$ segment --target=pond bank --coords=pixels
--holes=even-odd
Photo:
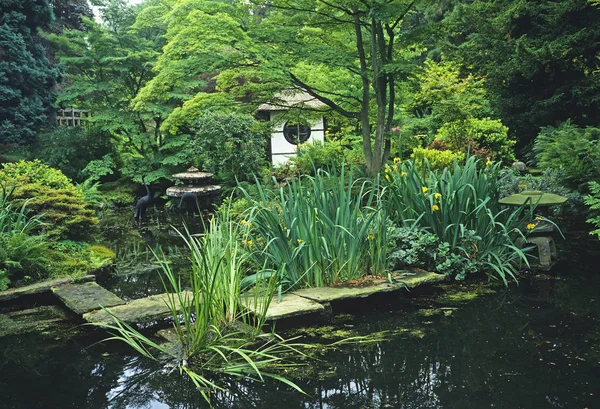
[[[216,409],[281,408],[282,402],[291,407],[343,409],[413,407],[428,409],[534,408],[541,409],[600,408],[600,386],[596,381],[600,373],[600,300],[597,295],[600,279],[598,274],[583,274],[576,268],[557,276],[524,277],[519,286],[513,285],[507,289],[500,285],[481,282],[467,283],[440,283],[418,288],[399,297],[380,295],[367,311],[348,302],[326,325],[299,327],[282,332],[287,337],[298,336],[311,347],[306,364],[287,373],[307,394],[301,395],[277,383],[245,380],[235,384],[231,392],[214,394],[213,404]],[[103,334],[86,331],[70,323],[53,332],[42,329],[15,336],[0,337],[0,392],[6,407],[13,409],[60,408],[119,409],[166,408],[175,409],[207,407],[189,380],[175,372],[167,375],[165,370],[118,343],[104,343],[90,347]],[[338,343],[342,338],[366,336],[365,342],[354,344]]]
[[[94,276],[88,276],[84,279],[76,282],[66,279],[52,280],[48,282],[35,284],[6,292],[0,294],[0,301],[9,314],[0,314],[0,321],[5,323],[5,336],[10,334],[9,327],[20,333],[24,327],[36,328],[35,324],[24,325],[21,320],[14,321],[14,317],[26,316],[29,321],[36,322],[35,309],[24,308],[30,312],[23,314],[15,314],[15,306],[20,304],[28,305],[22,298],[36,296],[48,299],[51,294],[56,298],[49,301],[55,310],[65,309],[64,314],[55,317],[57,322],[71,316],[90,323],[109,324],[113,322],[112,314],[128,323],[139,327],[164,326],[164,320],[173,315],[167,304],[167,294],[154,295],[126,302],[114,294],[96,283]],[[446,280],[444,275],[417,270],[413,272],[394,273],[389,280],[375,279],[354,287],[340,286],[304,289],[285,294],[279,299],[273,299],[266,311],[266,321],[274,321],[285,319],[289,322],[291,318],[316,313],[328,316],[332,315],[332,303],[344,300],[352,300],[358,303],[363,299],[383,293],[402,292],[421,286]],[[263,299],[253,299],[245,297],[242,302],[249,310],[255,314],[262,310]],[[44,323],[48,321],[45,309],[40,317]],[[184,292],[181,296],[192,299],[192,293]],[[181,306],[176,298],[175,309],[180,310]],[[29,304],[38,302],[30,299]],[[109,308],[110,314],[103,309]]]

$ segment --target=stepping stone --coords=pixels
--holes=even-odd
[[[419,271],[408,273],[393,273],[393,283],[382,279],[376,280],[365,286],[323,287],[311,288],[298,290],[291,293],[317,302],[324,303],[348,299],[365,298],[375,294],[403,290],[407,288],[414,288],[420,285],[429,283],[445,281],[447,276],[431,272]]]
[[[39,294],[50,291],[52,287],[77,282],[90,282],[95,280],[95,275],[88,275],[79,279],[65,278],[60,278],[41,282],[17,288],[4,291],[0,291],[0,302],[3,302],[19,298],[19,297],[24,296]]]
[[[266,320],[274,320],[324,311],[324,306],[306,298],[300,297],[292,293],[287,294],[283,294],[279,302],[276,296],[272,300],[266,312],[265,316]],[[262,313],[265,300],[267,299],[260,298],[255,301],[253,297],[242,297],[240,300],[245,307],[254,314],[258,315]]]
[[[125,304],[125,301],[120,298],[113,293],[100,286],[95,282],[87,282],[89,283],[60,285],[51,289],[54,294],[72,311],[79,315],[95,310],[97,310],[103,307],[107,308]]]
[[[146,324],[155,321],[161,320],[172,316],[171,311],[167,304],[169,298],[167,293],[134,300],[123,305],[119,305],[109,309],[116,317],[129,324]],[[83,318],[90,323],[112,324],[114,321],[110,314],[104,310],[97,310],[83,314]],[[192,293],[188,291],[182,292],[184,299],[192,300]],[[181,306],[177,297],[175,297],[175,308],[180,312]]]
[[[20,335],[30,333],[37,333],[41,334],[55,329],[61,324],[72,326],[71,319],[67,311],[58,306],[51,305],[47,306],[40,306],[28,309],[10,312],[4,314],[0,314],[0,337],[12,335]]]

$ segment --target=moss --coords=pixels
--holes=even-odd
[[[472,284],[465,284],[458,286],[455,285],[444,287],[444,293],[437,297],[436,297],[435,301],[442,304],[458,304],[472,301],[484,295],[494,294],[495,292],[492,284],[484,283],[476,283]]]

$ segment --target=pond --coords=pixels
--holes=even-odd
[[[529,276],[509,288],[482,282],[441,284],[393,298],[384,296],[362,304],[340,304],[332,323],[296,328],[279,328],[285,336],[303,336],[302,341],[315,345],[304,365],[289,370],[286,376],[295,381],[307,394],[301,394],[277,382],[231,382],[231,391],[215,394],[213,404],[218,408],[473,408],[599,408],[600,402],[600,273],[565,263],[550,275]],[[77,326],[69,325],[50,330],[0,338],[0,395],[3,408],[128,408],[201,408],[207,406],[187,378],[140,357],[119,343],[94,344],[105,334]],[[147,271],[132,276],[124,273],[111,281],[113,290],[132,298],[161,290],[156,284],[156,271]],[[362,343],[328,346],[341,339],[359,335],[368,336]],[[587,260],[586,265],[597,266],[597,260]]]

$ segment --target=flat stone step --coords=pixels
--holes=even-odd
[[[48,292],[54,287],[70,283],[87,282],[95,281],[95,275],[88,275],[78,279],[66,278],[60,278],[37,283],[13,289],[2,291],[0,291],[0,302],[10,301],[11,300],[16,299],[22,296],[26,296]]]
[[[4,314],[0,314],[0,337],[12,335],[20,335],[34,332],[41,333],[51,330],[61,323],[72,325],[71,318],[65,310],[58,306],[50,305],[48,306],[40,306],[28,309],[10,312]]]
[[[360,286],[328,287],[309,288],[298,290],[292,293],[301,297],[321,303],[326,303],[348,299],[365,298],[375,294],[402,290],[408,288],[414,288],[423,284],[445,281],[447,279],[445,275],[420,270],[416,270],[408,273],[394,273],[392,276],[393,282],[391,283],[387,280],[381,279],[377,279],[370,282],[366,285]]]
[[[89,282],[78,284],[67,284],[54,287],[51,288],[52,292],[64,303],[67,308],[79,315],[95,310],[97,310],[103,307],[107,308],[125,304],[126,302],[111,292],[102,287],[95,282]]]
[[[129,324],[145,324],[163,319],[171,316],[171,311],[167,304],[169,295],[165,293],[144,298],[133,300],[125,304],[110,308],[110,310],[116,317]],[[96,310],[83,314],[83,318],[90,323],[99,323],[110,324],[115,321],[106,310]],[[192,293],[188,291],[183,291],[183,297],[192,300]],[[175,308],[180,312],[181,306],[176,296],[175,298]]]
[[[266,320],[274,320],[324,311],[324,306],[318,303],[303,297],[298,296],[293,293],[282,294],[281,301],[274,296],[266,312],[265,317]],[[265,298],[258,298],[255,303],[254,297],[242,297],[240,300],[245,307],[255,315],[261,314],[264,308]]]

